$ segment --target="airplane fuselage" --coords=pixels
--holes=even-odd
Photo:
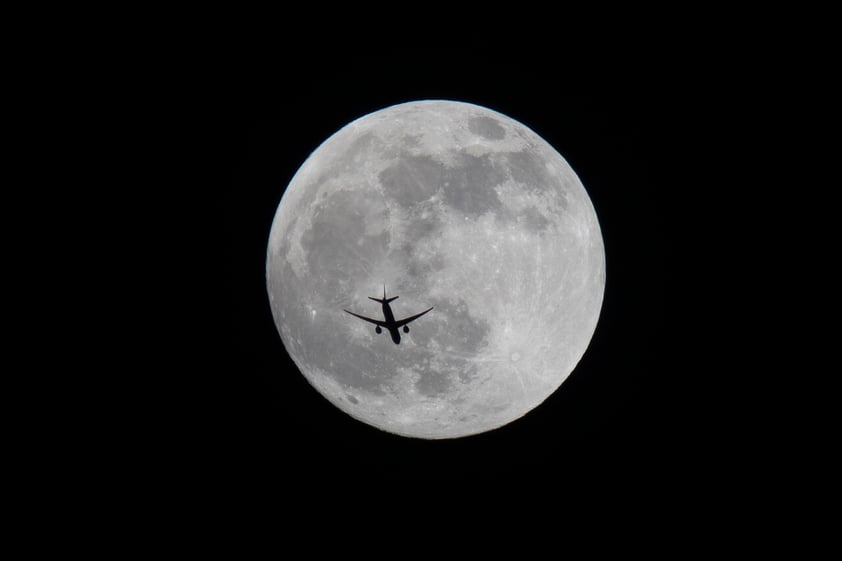
[[[395,324],[395,318],[388,302],[382,302],[382,310],[387,329],[388,329],[392,339],[395,344],[400,344],[401,337],[399,330]]]

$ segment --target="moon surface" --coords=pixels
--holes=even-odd
[[[564,158],[532,130],[503,114],[469,103],[431,100],[406,103],[382,109],[351,122],[322,143],[299,168],[283,195],[272,224],[267,253],[267,288],[273,317],[286,350],[307,380],[330,402],[354,418],[391,433],[426,439],[456,438],[491,430],[516,420],[540,404],[562,384],[583,356],[597,325],[605,287],[605,252],[596,214],[585,188]],[[374,326],[344,313],[343,309],[382,320],[381,305],[366,298],[381,295],[385,284],[397,320],[436,307],[413,323],[396,346],[386,330],[376,335]]]

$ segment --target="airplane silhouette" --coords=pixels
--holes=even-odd
[[[366,317],[344,309],[344,311],[356,317],[376,325],[375,331],[378,335],[382,332],[382,328],[386,328],[389,332],[394,343],[400,344],[401,337],[399,332],[399,328],[403,328],[404,333],[409,333],[409,328],[407,324],[427,313],[433,309],[432,307],[418,314],[396,321],[389,305],[389,303],[399,298],[398,296],[391,298],[386,298],[386,289],[384,284],[384,291],[383,298],[367,297],[382,304],[382,309],[385,321],[377,320]]]

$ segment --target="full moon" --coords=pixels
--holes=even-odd
[[[391,433],[425,439],[457,438],[493,430],[522,417],[558,389],[583,356],[597,325],[605,286],[605,256],[599,223],[588,193],[566,160],[530,128],[498,112],[464,102],[430,100],[405,103],[382,109],[351,122],[322,143],[300,167],[282,196],[269,235],[266,269],[268,295],[274,320],[288,354],[312,386],[334,405],[356,419]],[[414,322],[396,346],[385,329],[379,335],[372,324],[349,315],[343,309],[382,321],[381,305],[367,297],[381,297],[385,284],[397,320],[434,308]]]

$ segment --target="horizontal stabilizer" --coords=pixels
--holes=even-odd
[[[399,296],[397,296],[390,298],[386,299],[382,299],[374,297],[367,297],[370,299],[377,302],[382,303],[388,303],[393,301],[399,298]]]

